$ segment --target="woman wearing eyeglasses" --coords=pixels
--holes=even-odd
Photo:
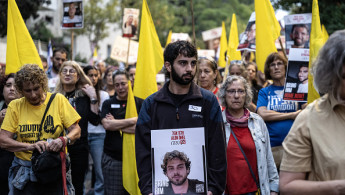
[[[277,167],[279,169],[280,164],[282,157],[283,152],[282,143],[289,131],[296,117],[300,112],[298,103],[296,102],[283,100],[283,92],[284,88],[286,71],[287,67],[287,61],[284,57],[277,53],[273,53],[268,56],[266,60],[264,69],[265,77],[269,79],[273,80],[273,84],[259,91],[257,106],[257,113],[263,118],[266,123],[269,132],[273,156]]]
[[[229,195],[237,194],[254,195],[259,189],[263,195],[276,195],[279,191],[279,178],[272,154],[270,144],[270,140],[266,126],[262,118],[258,115],[252,112],[247,109],[251,102],[252,98],[252,93],[249,83],[241,76],[234,75],[227,78],[219,90],[219,99],[222,105],[226,107],[222,114],[225,128],[225,132],[227,144],[227,178],[225,194]]]
[[[83,195],[84,181],[85,176],[88,166],[88,156],[89,152],[88,143],[88,122],[95,126],[100,125],[99,108],[99,102],[94,88],[91,82],[88,77],[87,77],[78,63],[74,61],[67,61],[62,64],[59,73],[60,78],[56,88],[55,87],[55,92],[63,94],[68,99],[70,103],[75,109],[81,117],[81,120],[79,121],[79,125],[81,129],[81,135],[80,139],[76,141],[73,145],[68,145],[68,150],[70,154],[71,162],[72,178],[72,182],[75,189],[76,195]]]

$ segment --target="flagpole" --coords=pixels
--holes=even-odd
[[[193,43],[196,48],[196,44],[195,31],[194,17],[193,6],[193,0],[190,0],[191,6],[191,10],[192,20],[192,24],[193,38]]]
[[[287,60],[287,58],[286,51],[284,47],[283,46],[280,36],[279,35],[278,39],[281,47],[284,55]]]
[[[128,44],[127,55],[126,62],[126,66],[127,68],[129,64],[128,63],[129,56],[130,46],[130,37],[128,37]]]
[[[73,50],[74,36],[74,31],[72,28],[71,33],[71,60],[73,60]]]

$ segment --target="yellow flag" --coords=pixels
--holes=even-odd
[[[168,35],[165,47],[170,43],[171,43],[172,30],[170,30]]]
[[[20,12],[15,1],[16,0],[8,0],[8,7],[7,40],[6,63],[6,67],[5,74],[15,73],[25,64],[38,64],[42,70],[43,68],[42,63],[37,50],[33,41],[27,29]]]
[[[319,51],[324,44],[324,37],[321,28],[318,2],[317,0],[313,0],[312,11],[312,20],[310,36],[310,50],[309,65],[309,69],[311,70],[312,66],[312,62],[313,63],[317,56]],[[312,77],[311,71],[307,71],[309,72],[308,77],[308,103],[312,102],[316,99],[320,97],[319,93],[315,90],[313,83],[313,75]]]
[[[258,66],[258,70],[264,72],[264,64],[266,60],[267,56],[273,52],[277,52],[275,45],[275,40],[279,37],[281,28],[277,20],[272,6],[269,0],[255,0],[256,25],[256,61]]]
[[[123,177],[123,185],[129,194],[134,195],[139,195],[141,194],[140,190],[138,186],[139,179],[137,173],[136,159],[135,152],[135,134],[123,133],[122,132],[123,140],[123,162],[122,167]],[[137,117],[137,111],[134,97],[130,81],[128,81],[128,91],[127,104],[125,118],[130,118]]]
[[[329,35],[324,25],[322,25],[322,31],[323,35],[324,43],[326,43],[329,37]]]
[[[96,60],[97,60],[98,56],[97,47],[95,47],[93,53],[93,59]]]
[[[237,15],[233,14],[230,28],[230,32],[228,44],[228,48],[227,53],[228,59],[224,75],[224,80],[225,80],[228,74],[228,67],[231,61],[234,60],[241,60],[241,52],[236,50],[239,44],[238,30],[237,25],[236,16]]]
[[[161,69],[164,63],[163,56],[163,51],[159,40],[156,31],[146,0],[143,0],[142,11],[140,35],[139,39],[138,58],[136,68],[136,75],[134,85],[134,92],[137,97],[144,99],[153,93],[157,91],[156,75]]]
[[[225,67],[226,65],[225,56],[225,52],[226,52],[228,47],[227,40],[225,25],[224,20],[222,23],[222,32],[220,40],[220,50],[219,54],[218,63],[219,67]]]

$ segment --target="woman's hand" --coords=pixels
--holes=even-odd
[[[85,84],[82,88],[82,89],[85,93],[90,99],[97,99],[97,97],[96,92],[94,87],[88,84]]]
[[[0,123],[1,125],[3,121],[6,113],[7,109],[4,109],[0,111]]]
[[[52,151],[57,152],[61,151],[62,146],[63,148],[63,143],[61,139],[59,138],[53,140],[49,143],[48,147],[48,151]]]
[[[33,144],[32,145],[31,151],[32,150],[37,149],[40,153],[45,152],[43,151],[47,150],[48,146],[48,142],[44,141],[39,141]]]

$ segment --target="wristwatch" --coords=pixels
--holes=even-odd
[[[91,99],[90,103],[93,104],[97,104],[98,102],[98,100],[96,99]]]
[[[67,135],[65,136],[67,139],[67,145],[70,145],[71,144],[71,140]]]

